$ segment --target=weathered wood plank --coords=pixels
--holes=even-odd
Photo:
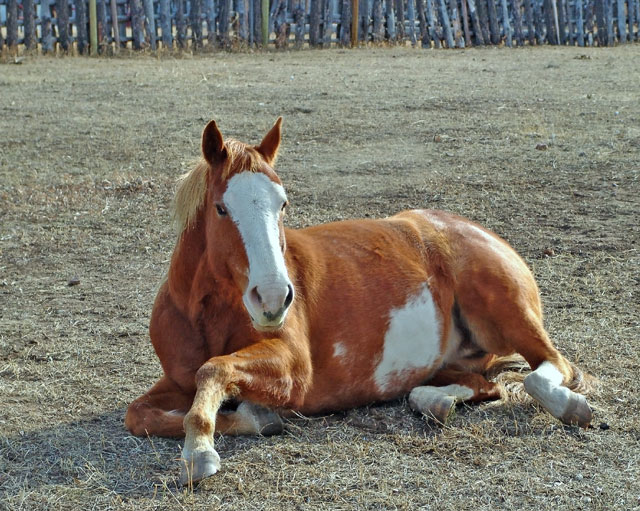
[[[417,42],[415,26],[416,21],[415,6],[415,0],[407,0],[407,5],[408,27],[408,36],[411,44],[414,48]]]
[[[477,45],[485,45],[485,41],[478,11],[475,0],[468,0],[468,4],[470,17],[472,22],[475,40]]]
[[[437,26],[437,19],[434,10],[433,0],[426,0],[426,13],[431,37],[434,42],[434,47],[437,49],[441,48],[441,41],[438,33]]]
[[[522,22],[522,6],[520,0],[511,0],[512,11],[513,17],[513,24],[514,36],[519,47],[524,45],[524,36]]]
[[[250,25],[249,24],[249,8],[250,0],[236,0],[236,8],[238,28],[238,38],[244,43],[249,44]],[[285,29],[287,28],[285,25]]]
[[[41,20],[41,44],[43,53],[47,53],[53,51],[52,23],[51,19],[50,0],[41,0],[41,12],[40,16]]]
[[[574,6],[575,11],[576,29],[576,37],[577,43],[579,47],[584,47],[585,43],[584,34],[584,30],[583,9],[582,0],[576,0]]]
[[[203,44],[202,37],[203,37],[202,30],[202,0],[191,0],[190,21],[192,36],[192,47],[196,50],[201,49]],[[146,15],[148,22],[149,31],[153,33],[153,38],[154,40],[152,44],[155,45],[155,22],[152,26],[153,18],[153,0],[144,0],[151,5],[151,12],[146,11]],[[151,50],[155,49],[153,45]]]
[[[549,44],[558,45],[557,41],[555,29],[554,12],[553,0],[544,0],[544,20],[546,27],[546,39]]]
[[[99,39],[98,43],[99,52],[103,54],[110,42],[110,32],[108,28],[107,19],[106,0],[97,0],[97,11],[98,33],[98,37]]]
[[[482,34],[484,40],[484,44],[488,45],[491,44],[491,36],[489,28],[488,5],[486,0],[475,0],[481,26]]]
[[[567,37],[566,28],[567,21],[565,5],[565,0],[555,0],[557,15],[557,28],[559,44],[565,45],[567,41]]]
[[[455,44],[452,31],[450,19],[448,13],[446,2],[445,0],[438,0],[438,10],[440,22],[443,28],[444,35],[447,43],[447,48],[454,48]]]
[[[404,4],[404,0],[395,0],[396,20],[396,39],[400,44],[404,44],[405,36],[405,19]]]
[[[161,39],[164,48],[171,49],[173,45],[172,24],[172,20],[170,10],[170,0],[160,0],[159,5],[160,25],[162,33]]]
[[[216,14],[214,0],[205,0],[205,4],[207,32],[207,43],[210,51],[216,47],[217,34],[216,33]],[[169,30],[171,30],[171,18],[169,18]],[[251,3],[253,8],[253,2],[249,0]]]
[[[599,46],[606,46],[608,38],[606,31],[605,10],[605,6],[606,0],[594,0],[595,16],[595,21],[597,33],[597,41]]]
[[[155,23],[153,4],[153,0],[143,0],[144,12],[144,25],[145,27],[147,44],[148,44],[152,51],[156,51],[157,47],[157,35]],[[192,9],[193,11],[194,2],[198,2],[201,0],[191,0]]]
[[[420,27],[420,34],[421,44],[422,48],[431,48],[431,39],[429,33],[429,29],[427,25],[425,10],[425,4],[424,0],[417,0],[417,5],[418,15]]]
[[[499,44],[501,39],[500,27],[498,21],[497,14],[497,10],[495,0],[487,0],[487,9],[489,21],[490,37],[491,43],[495,45]]]
[[[461,11],[461,15],[463,24],[464,36],[465,44],[468,48],[472,46],[470,31],[469,18],[468,11],[467,0],[460,0]]]
[[[351,4],[351,0],[342,0],[341,24],[340,35],[340,39],[342,47],[348,47],[351,43],[351,29],[352,21]]]
[[[629,25],[628,35],[628,39],[631,43],[635,40],[634,31],[634,26],[637,21],[636,16],[636,10],[637,0],[628,0],[627,6]]]
[[[13,50],[17,49],[18,43],[18,4],[17,0],[8,0],[6,7],[6,19],[7,35],[6,42],[9,49]]]
[[[144,12],[141,0],[130,0],[131,19],[132,41],[133,48],[136,50],[142,49],[144,44]],[[181,12],[181,5],[184,0],[179,0],[177,5],[178,11],[177,15],[180,16]],[[102,40],[99,30],[99,41]],[[99,21],[97,25],[101,25]]]
[[[396,31],[395,12],[393,8],[393,0],[386,0],[386,5],[387,29],[387,37],[389,42],[396,41]]]
[[[34,0],[23,0],[23,9],[24,43],[27,50],[31,50],[37,47],[35,19],[34,17],[35,13],[35,9]],[[86,14],[85,16],[85,33],[86,35]],[[81,0],[79,3],[83,3]]]
[[[537,44],[543,44],[546,40],[546,20],[543,14],[542,8],[543,6],[543,2],[538,0],[532,0],[533,4],[533,8],[535,24],[535,29]]]
[[[323,47],[328,49],[331,45],[331,41],[333,30],[333,0],[325,0],[324,12],[323,17]],[[284,5],[283,7],[282,13],[284,17]]]
[[[372,13],[373,22],[372,33],[372,39],[374,43],[381,43],[384,38],[384,28],[383,9],[382,0],[373,0]]]
[[[523,0],[524,8],[524,16],[525,22],[527,29],[527,39],[530,45],[534,45],[536,42],[535,30],[532,5],[532,0]]]
[[[230,20],[232,7],[231,0],[220,0],[219,5],[218,23],[219,41],[220,46],[227,49],[231,47],[230,30]],[[263,37],[266,30],[263,25]],[[262,21],[264,25],[264,18]]]
[[[508,8],[507,4],[507,0],[501,0],[502,13],[504,34],[505,38],[505,43],[507,47],[512,48],[512,31],[510,21]]]
[[[304,41],[304,32],[305,34],[304,25],[304,3],[300,0],[296,2],[295,7],[293,12],[293,16],[295,25],[295,47],[298,49],[302,48]],[[344,23],[344,15],[342,18],[342,30],[344,31],[345,26]],[[345,1],[343,0],[343,10]],[[345,45],[344,40],[341,44]]]
[[[78,0],[75,2],[76,18],[76,27],[77,35],[76,39],[77,43],[77,50],[80,55],[84,55],[88,51],[89,47],[87,24],[87,3],[83,0]]]
[[[309,29],[309,45],[312,47],[317,47],[320,43],[320,28],[321,18],[322,4],[322,0],[311,0],[310,14]]]
[[[613,17],[613,0],[606,0],[605,3],[606,9],[605,14],[606,12],[607,34],[607,45],[612,47],[615,43],[615,39]]]
[[[118,20],[117,0],[110,0],[111,18],[111,27],[112,31],[113,39],[115,43],[115,50],[116,54],[119,50],[121,45],[120,28]],[[84,1],[80,0],[78,1]]]
[[[459,48],[464,48],[465,46],[462,30],[459,17],[459,13],[457,5],[457,0],[450,0],[451,20],[455,46]]]
[[[68,52],[70,43],[69,24],[69,5],[68,0],[56,0],[56,11],[58,34],[58,44],[63,52]],[[10,0],[12,3],[14,0]]]

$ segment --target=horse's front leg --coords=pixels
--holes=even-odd
[[[290,408],[301,402],[311,379],[311,365],[308,349],[293,346],[280,339],[268,339],[257,343],[235,353],[210,359],[199,369],[196,375],[197,391],[191,408],[184,418],[185,442],[182,457],[181,483],[186,484],[200,480],[216,473],[220,467],[220,458],[214,447],[213,435],[216,428],[216,415],[224,400],[234,397],[270,408]]]

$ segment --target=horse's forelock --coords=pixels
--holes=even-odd
[[[174,220],[179,233],[181,233],[190,226],[195,219],[198,211],[205,201],[207,186],[207,174],[210,166],[203,158],[196,162],[191,170],[181,176],[178,181],[174,202]],[[229,139],[224,142],[228,153],[228,159],[223,166],[221,177],[223,181],[228,179],[238,172],[248,171],[257,172],[260,167],[261,158],[258,152],[252,147],[233,139]]]

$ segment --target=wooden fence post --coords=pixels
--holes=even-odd
[[[35,10],[34,0],[23,0],[23,12],[24,34],[24,43],[27,50],[31,50],[37,48],[36,31],[34,16]]]
[[[524,46],[524,37],[522,23],[522,8],[520,0],[511,0],[512,10],[513,14],[514,28],[514,33],[518,46]]]
[[[97,34],[97,9],[96,0],[89,0],[89,21],[90,43],[90,53],[92,56],[96,56],[98,51],[97,44],[98,39]]]
[[[424,0],[417,0],[417,5],[418,15],[420,27],[421,40],[421,44],[422,48],[431,48],[431,39],[429,35],[429,29],[427,25],[425,9]]]
[[[633,42],[635,38],[634,35],[634,25],[636,21],[635,17],[636,11],[634,3],[634,0],[627,0],[628,22],[629,22],[628,27],[629,27],[628,34],[628,38],[629,42]]]
[[[447,48],[455,48],[455,43],[453,37],[450,20],[447,9],[446,2],[445,0],[438,0],[438,9],[440,21],[443,28],[444,33],[447,43]]]
[[[394,6],[394,0],[385,0],[386,26],[387,30],[388,42],[396,41],[396,27]]]
[[[190,5],[191,5],[190,18],[192,33],[192,44],[194,49],[198,50],[202,48],[202,0],[191,0]],[[153,0],[144,0],[151,4],[151,18],[153,18]],[[152,29],[150,22],[149,27],[153,32],[155,37],[155,22]],[[150,17],[148,13],[146,17]],[[155,46],[155,41],[153,43]]]
[[[61,49],[66,53],[69,49],[69,5],[68,0],[57,0],[56,5],[56,12],[58,32],[58,42]]]
[[[166,49],[171,49],[173,41],[172,28],[172,23],[170,9],[170,0],[160,0],[159,5],[160,25],[162,33],[162,37],[161,38],[163,47]]]
[[[99,52],[103,53],[110,41],[110,35],[107,24],[106,4],[105,0],[97,0],[97,9],[98,29],[99,45],[98,43]]]
[[[262,43],[265,48],[268,44],[269,38],[269,0],[262,0],[261,7],[262,25]],[[228,33],[228,18],[230,13],[227,9],[226,30],[227,35]],[[229,0],[224,0],[225,3]]]
[[[427,20],[430,32],[431,38],[434,42],[434,47],[437,49],[441,48],[440,34],[438,33],[437,26],[436,16],[434,12],[433,0],[426,0],[426,10]]]
[[[416,37],[415,24],[416,20],[415,9],[415,0],[407,0],[407,13],[409,20],[409,39],[412,47],[415,47],[417,41]]]
[[[575,5],[576,34],[577,43],[579,47],[583,47],[585,43],[584,38],[584,30],[583,11],[582,0],[576,0],[574,5]]]
[[[130,0],[131,19],[132,41],[133,49],[138,50],[143,49],[144,36],[143,31],[144,23],[143,19],[144,15],[141,0]],[[178,5],[178,15],[180,15],[180,5]]]
[[[472,45],[470,34],[469,18],[468,11],[467,0],[461,0],[460,2],[461,10],[461,14],[463,23],[464,37],[466,47],[471,47]]]
[[[530,45],[534,45],[536,41],[534,23],[533,13],[531,4],[532,0],[524,0],[524,6],[525,20],[527,27],[527,38]],[[575,1],[581,1],[577,0]]]
[[[555,4],[557,13],[557,28],[558,38],[559,44],[563,45],[567,43],[566,26],[565,4],[565,0],[555,0]]]
[[[475,0],[468,0],[469,13],[471,18],[475,39],[477,45],[485,45],[485,41],[478,12],[476,5]]]
[[[462,30],[459,17],[459,13],[457,5],[457,0],[450,0],[451,16],[451,22],[453,29],[454,43],[456,47],[461,48],[465,47],[464,39],[462,34]]]
[[[119,53],[121,44],[120,33],[120,29],[118,19],[117,0],[110,0],[111,22],[112,34],[113,40],[115,43],[115,48],[114,53]]]
[[[185,8],[185,0],[175,0],[176,16],[175,14],[176,36],[176,40],[178,48],[183,49],[186,47],[186,31]],[[138,1],[140,0],[131,0],[133,1]]]
[[[503,19],[503,25],[505,37],[505,43],[507,47],[512,48],[512,31],[510,23],[509,14],[507,3],[507,0],[501,0],[502,11]]]
[[[157,35],[154,15],[153,0],[143,0],[144,18],[144,25],[147,36],[146,39],[152,51],[156,51],[157,47]],[[196,0],[191,0],[192,9],[193,9],[194,1]]]
[[[7,36],[6,41],[7,45],[10,50],[17,50],[18,42],[18,15],[17,0],[8,0],[6,8],[6,16]]]
[[[82,55],[86,53],[89,45],[87,27],[87,4],[85,0],[76,0],[75,4],[76,10],[76,19],[77,41],[77,47],[78,53]]]
[[[331,44],[331,36],[333,29],[333,0],[325,0],[325,6],[323,20],[324,18],[323,43],[323,48],[330,48]],[[283,4],[282,9],[282,13],[283,19],[286,7]]]
[[[495,45],[499,44],[501,39],[499,23],[497,17],[497,10],[495,0],[487,0],[487,7],[489,22],[490,35],[491,43]]]
[[[396,27],[397,41],[402,45],[404,45],[405,33],[405,21],[404,4],[404,0],[395,0],[396,22]]]
[[[295,26],[295,47],[299,49],[303,47],[304,41],[304,32],[305,34],[304,25],[304,19],[305,15],[304,8],[304,4],[302,0],[297,0],[293,14]],[[344,23],[344,14],[340,25],[343,33],[345,26]],[[340,42],[344,45],[346,45],[344,39]],[[343,1],[343,9],[345,4],[344,0]]]
[[[373,24],[372,31],[372,39],[374,43],[381,43],[384,38],[384,28],[383,9],[382,0],[373,0],[372,11]]]
[[[615,42],[614,26],[613,21],[613,0],[606,0],[606,9],[607,35],[607,46],[613,46]]]

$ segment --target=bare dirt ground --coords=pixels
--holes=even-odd
[[[37,59],[0,67],[0,509],[436,509],[640,509],[639,291],[640,47],[630,45],[609,49],[546,48],[422,51],[403,49],[216,55],[205,58]],[[210,117],[218,120],[224,134],[257,143],[279,114],[285,116],[284,143],[278,167],[291,199],[288,225],[295,227],[342,218],[384,216],[409,207],[449,209],[483,223],[509,240],[532,266],[544,297],[547,327],[564,354],[601,380],[592,397],[595,427],[586,430],[564,427],[531,402],[461,406],[446,428],[433,425],[412,414],[405,400],[328,416],[293,419],[279,438],[218,438],[224,470],[194,490],[176,487],[180,440],[132,438],[123,427],[125,406],[158,379],[161,370],[149,343],[147,326],[156,288],[162,280],[175,239],[169,213],[175,180],[198,154],[200,132]]]

